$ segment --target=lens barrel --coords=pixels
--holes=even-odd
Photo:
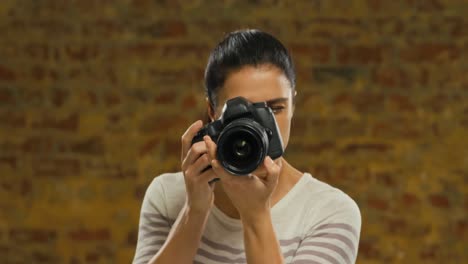
[[[241,118],[231,122],[224,128],[219,137],[217,143],[217,156],[223,167],[232,174],[239,175],[246,175],[252,172],[262,163],[268,152],[269,140],[266,130],[258,123],[251,119],[245,118]]]

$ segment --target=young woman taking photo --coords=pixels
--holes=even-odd
[[[204,123],[199,120],[190,125],[181,138],[181,172],[166,173],[156,177],[146,191],[141,210],[137,247],[133,263],[181,264],[190,263],[237,263],[260,264],[291,263],[297,264],[314,263],[354,263],[357,256],[361,225],[360,209],[351,198],[340,190],[316,179],[310,173],[297,170],[282,156],[272,160],[267,154],[255,170],[245,175],[234,175],[220,161],[217,155],[217,141],[206,135],[196,142],[192,142],[196,134],[209,123],[220,120],[226,110],[225,103],[232,98],[242,97],[251,103],[263,103],[272,110],[284,151],[288,144],[295,103],[295,72],[292,60],[286,48],[276,38],[265,32],[248,29],[229,33],[214,49],[210,55],[205,72],[205,89],[209,121]]]

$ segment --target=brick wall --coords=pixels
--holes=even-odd
[[[188,125],[203,114],[203,72],[209,52],[225,33],[238,28],[253,27],[273,33],[291,50],[297,66],[299,96],[287,158],[295,166],[345,191],[357,201],[364,217],[358,263],[460,263],[468,261],[467,245],[468,177],[468,20],[468,3],[463,0],[365,0],[353,1],[331,0],[278,1],[272,0],[243,1],[95,0],[64,1],[1,0],[0,5],[0,257],[2,263],[129,263],[135,251],[139,210],[144,192],[154,175],[179,169],[179,138]]]

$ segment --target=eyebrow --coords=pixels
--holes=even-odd
[[[281,97],[283,98],[277,98],[270,100],[269,100],[265,102],[269,105],[279,103],[287,102],[290,99],[286,97]]]

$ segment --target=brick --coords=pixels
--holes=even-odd
[[[455,226],[453,231],[454,235],[459,237],[461,238],[466,237],[467,230],[468,224],[468,220],[466,219],[460,219],[458,220],[457,220],[454,226]]]
[[[85,258],[87,263],[93,263],[98,262],[100,258],[100,254],[96,252],[89,252],[91,253],[87,253],[86,258]]]
[[[373,72],[373,82],[386,88],[399,88],[406,89],[411,86],[412,86],[414,81],[407,72],[400,68],[392,67],[377,67]]]
[[[154,38],[178,38],[186,36],[187,32],[186,25],[182,21],[176,20],[168,20],[164,21],[159,21],[155,23],[139,27],[137,30],[138,33],[142,35],[146,35],[150,36]]]
[[[31,107],[43,106],[45,104],[46,98],[46,91],[43,90],[37,87],[30,87],[26,88],[21,88],[17,90],[17,101],[23,103],[27,102],[27,105]]]
[[[21,112],[16,112],[6,111],[8,112],[0,113],[0,127],[13,128],[25,128],[26,126],[26,118],[25,113]]]
[[[331,53],[332,52],[330,46],[326,44],[317,44],[295,43],[286,44],[293,58],[300,60],[305,57],[313,63],[316,64],[328,63],[330,61]]]
[[[437,257],[438,252],[440,252],[440,246],[436,244],[427,244],[426,246],[425,244],[419,254],[421,259],[424,261],[428,261],[435,260]]]
[[[405,31],[406,27],[405,26],[405,21],[402,20],[397,17],[378,17],[373,21],[375,24],[375,30],[378,35],[385,36],[398,36],[402,35]]]
[[[60,75],[57,71],[57,70],[40,65],[36,65],[31,67],[30,74],[32,79],[36,81],[51,80],[56,81],[58,80]]]
[[[453,44],[449,43],[414,43],[416,44],[411,44],[401,49],[400,54],[401,59],[407,62],[414,63],[427,62],[446,61],[450,61],[455,59],[460,56],[460,52],[457,46]]]
[[[165,153],[169,156],[170,155],[175,156],[179,158],[180,157],[181,145],[180,137],[183,135],[181,134],[180,136],[175,139],[166,139],[164,142],[163,149],[163,153]]]
[[[23,49],[24,55],[28,57],[30,59],[41,61],[47,61],[53,59],[57,59],[57,55],[58,51],[52,48],[51,45],[45,42],[32,42],[25,44],[25,45]],[[56,56],[53,57],[54,53]]]
[[[9,235],[9,239],[15,243],[48,243],[53,242],[57,239],[57,234],[55,230],[51,230],[34,228],[14,228],[10,230]]]
[[[21,150],[24,153],[40,154],[49,153],[56,151],[61,151],[63,152],[69,148],[69,143],[65,141],[58,138],[55,138],[49,135],[40,135],[36,136],[32,136],[28,138],[25,138],[17,150]]]
[[[33,251],[31,254],[31,260],[35,263],[59,263],[59,259],[57,255],[52,252],[48,252],[48,251],[43,250],[41,251]]]
[[[190,94],[186,96],[182,99],[182,101],[181,105],[182,109],[196,109],[198,105],[198,100],[197,96],[193,95],[194,94]]]
[[[68,238],[74,241],[79,242],[103,241],[107,241],[111,239],[111,234],[108,228],[101,228],[99,229],[79,229],[71,231],[68,234]]]
[[[308,118],[306,117],[299,116],[295,116],[291,121],[291,125],[290,136],[291,138],[302,137],[307,132],[307,128]]]
[[[112,92],[110,93],[108,93],[103,96],[104,98],[103,100],[106,106],[111,107],[118,105],[121,103],[121,97],[119,94]]]
[[[56,107],[62,107],[64,103],[65,103],[69,96],[69,92],[67,90],[61,89],[54,89],[52,93],[51,91],[51,100],[52,104]]]
[[[184,87],[193,85],[194,82],[199,82],[203,79],[203,75],[202,70],[198,69],[192,70],[194,69],[167,69],[153,68],[149,67],[144,73],[149,76],[149,78],[162,87],[157,87],[161,90],[171,88],[177,85],[183,85]],[[181,78],[182,75],[185,78]],[[183,57],[185,56],[179,55]]]
[[[104,143],[103,142],[102,138],[98,136],[93,136],[95,137],[88,138],[81,140],[76,143],[71,144],[70,149],[71,152],[79,154],[92,155],[102,155],[106,152]]]
[[[138,237],[138,230],[134,229],[128,232],[126,241],[127,245],[132,246],[132,247],[137,243]]]
[[[450,202],[447,196],[443,194],[432,194],[428,196],[430,203],[435,207],[442,208],[446,208],[450,207]]]
[[[448,16],[444,17],[443,23],[448,29],[449,34],[451,37],[458,38],[462,38],[467,36],[468,35],[468,31],[467,26],[468,26],[468,22],[461,17],[455,16]]]
[[[162,91],[155,96],[154,101],[157,105],[164,104],[174,104],[179,96],[177,92],[173,90],[168,90],[170,91]]]
[[[314,67],[313,70],[314,80],[319,83],[323,83],[332,80],[340,79],[346,81],[350,82],[355,80],[355,79],[358,74],[356,69],[352,67]]]
[[[81,103],[87,105],[96,106],[99,102],[98,95],[96,91],[88,90],[81,90],[83,91],[79,91],[79,93],[78,97]]]
[[[17,76],[14,70],[6,66],[2,65],[0,65],[0,81],[13,81],[17,79]]]
[[[39,129],[55,129],[65,131],[76,131],[78,127],[79,119],[78,114],[74,113],[71,114],[63,118],[56,118],[50,115],[46,114],[38,121],[34,121],[32,124],[32,128]]]
[[[154,138],[153,138],[145,142],[139,149],[139,157],[147,155],[149,153],[159,146],[162,142],[160,138],[158,137]]]
[[[383,51],[384,47],[378,46],[355,45],[357,46],[347,46],[339,47],[337,53],[337,59],[338,63],[343,64],[357,64],[355,65],[377,64],[381,63],[383,59]]]
[[[378,240],[374,239],[368,239],[364,238],[362,238],[359,244],[359,254],[363,255],[365,258],[370,259],[380,259],[380,258],[382,254],[380,250],[379,249]]]
[[[342,165],[336,167],[332,174],[333,175],[333,179],[338,183],[340,182],[342,183],[346,181],[352,180],[352,181],[356,180],[356,171],[355,167],[350,166],[346,165],[347,166]]]
[[[80,34],[85,37],[93,38],[112,38],[124,34],[126,30],[125,23],[124,21],[120,21],[115,19],[103,17],[99,17],[91,21],[82,21],[80,29]]]
[[[420,204],[420,200],[415,194],[411,193],[404,193],[401,198],[402,203],[409,207],[413,206],[417,206]]]
[[[299,147],[304,151],[307,153],[315,153],[318,155],[322,153],[322,152],[334,150],[336,146],[335,142],[331,141],[324,141],[313,144],[300,144],[296,147]]]
[[[392,217],[393,218],[386,219],[385,223],[387,228],[388,232],[392,234],[406,234],[407,232],[408,225],[406,220],[404,218],[400,218]]]
[[[386,152],[392,149],[392,146],[382,143],[352,143],[348,144],[342,148],[341,152],[345,154],[352,154],[360,151],[369,152]]]
[[[370,208],[375,209],[381,211],[387,211],[389,208],[390,207],[387,201],[381,198],[374,196],[372,196],[367,199],[367,203]]]
[[[7,89],[0,89],[0,105],[5,105],[14,103],[14,96],[11,90]]]
[[[133,193],[134,197],[137,201],[141,201],[143,199],[147,189],[149,185],[149,182],[148,184],[140,185],[142,184],[137,185]]]
[[[393,118],[385,119],[381,121],[377,121],[370,126],[369,130],[371,136],[375,137],[379,137],[395,139],[395,138],[404,139],[418,139],[428,131],[426,126],[421,125],[420,121],[401,117],[397,117]]]
[[[320,163],[322,164],[315,164],[311,170],[313,171],[313,175],[315,175],[320,178],[330,178],[332,170],[328,164],[324,164]]]
[[[444,11],[445,7],[443,3],[443,1],[437,0],[418,1],[416,0],[405,0],[404,3],[418,11],[440,12]]]
[[[15,42],[3,42],[1,46],[0,44],[0,57],[3,58],[8,58],[10,59],[19,57],[21,52],[19,47],[18,46]]]
[[[151,133],[167,131],[176,131],[178,130],[182,132],[180,135],[184,134],[183,133],[190,124],[186,117],[178,115],[171,115],[154,115],[144,119],[144,121],[140,124],[139,129],[142,133]]]
[[[353,96],[350,92],[341,92],[335,96],[331,101],[332,104],[337,106],[340,105],[349,104],[353,104],[354,97]]]
[[[15,156],[3,156],[1,157],[0,158],[0,165],[4,164],[14,169],[18,168],[17,167],[17,157]]]
[[[395,106],[396,110],[400,112],[414,112],[418,109],[417,108],[411,101],[410,97],[397,94],[392,94],[387,97],[387,103],[388,103]]]
[[[375,174],[376,180],[379,185],[385,186],[389,188],[395,188],[397,184],[396,177],[396,173],[388,172],[378,172],[376,173]]]
[[[383,105],[386,100],[385,95],[380,93],[372,92],[362,92],[360,93],[355,93],[355,95],[353,99],[353,106],[358,112],[363,113],[371,113],[369,112],[377,113],[382,111],[383,109]]]
[[[81,171],[81,165],[79,160],[71,158],[48,158],[43,157],[32,160],[31,165],[32,170],[35,177],[43,177],[60,178],[75,175],[79,175]]]
[[[425,98],[421,105],[424,109],[429,110],[430,110],[435,113],[440,113],[452,103],[453,97],[449,94],[448,94],[440,92],[439,93],[429,96]]]
[[[136,179],[138,176],[138,172],[134,169],[126,169],[124,170],[122,169],[118,171],[117,172],[106,175],[106,177],[110,178],[119,179]]]
[[[361,121],[356,121],[352,120],[348,117],[340,117],[338,118],[329,120],[327,128],[321,133],[329,133],[329,134],[339,138],[356,137],[365,134],[366,128],[366,124]]]
[[[68,59],[72,60],[73,61],[83,62],[97,59],[100,53],[100,48],[97,44],[93,43],[82,43],[78,44],[74,43],[66,43],[64,49],[65,53]]]

